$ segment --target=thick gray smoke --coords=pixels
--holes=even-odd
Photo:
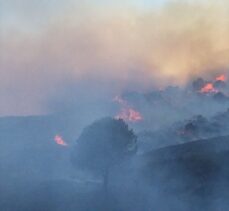
[[[81,98],[71,99],[71,90],[76,90],[74,84],[62,90],[59,102],[57,98],[54,105],[50,104],[50,108],[55,107],[56,112],[51,115],[24,117],[6,117],[0,119],[1,146],[0,151],[1,185],[0,192],[1,196],[0,205],[1,210],[61,210],[137,210],[158,209],[164,211],[172,209],[177,210],[210,210],[227,209],[229,205],[227,201],[228,192],[225,188],[227,184],[228,170],[227,163],[229,146],[228,141],[228,132],[229,117],[228,110],[229,102],[227,81],[218,81],[214,79],[207,81],[200,78],[185,88],[169,87],[163,90],[154,90],[145,93],[133,92],[124,93],[108,103],[105,89],[99,103],[93,104],[94,99],[91,99],[93,88],[89,97],[80,90],[75,94]],[[133,131],[129,131],[136,134],[135,146],[123,145],[121,140],[125,141],[125,133],[116,125],[116,130],[105,123],[100,125],[101,120],[94,122],[98,118],[108,115],[115,116],[117,112],[122,112],[118,116],[123,118]],[[103,175],[99,174],[97,168],[101,159],[108,160],[108,158],[103,157],[103,153],[117,162],[107,167],[110,170],[106,190],[103,184]],[[125,146],[127,150],[133,150],[129,157],[123,157],[116,144],[118,137],[120,146]],[[76,159],[84,158],[83,165],[77,166],[72,160],[72,156]],[[211,82],[213,88],[204,93],[204,87]],[[141,115],[141,119],[135,116],[137,112]],[[128,113],[128,109],[132,109],[136,112]],[[122,122],[122,129],[128,127]],[[79,136],[81,145],[76,143]],[[93,146],[82,142],[89,141]],[[115,152],[107,154],[108,149]],[[93,169],[89,168],[93,162]],[[110,142],[106,142],[108,136]],[[85,170],[84,165],[89,167]],[[78,149],[79,145],[83,149]]]
[[[14,1],[1,2],[3,14],[1,21],[2,29],[0,34],[1,49],[0,53],[1,81],[1,98],[2,104],[0,110],[0,115],[29,114],[49,113],[47,105],[54,97],[58,97],[66,86],[72,86],[73,81],[78,90],[84,90],[86,95],[90,94],[90,87],[86,86],[89,81],[91,87],[96,87],[98,83],[102,89],[119,94],[127,89],[144,90],[154,87],[163,87],[169,85],[185,85],[191,78],[220,72],[228,67],[228,32],[227,28],[228,10],[228,1],[204,1],[198,2],[182,1],[171,1],[160,7],[142,7],[129,1],[87,2],[81,3],[77,1],[52,1],[48,3],[44,1],[38,2],[25,0],[21,3]],[[83,87],[76,85],[86,82]],[[100,88],[96,94],[100,95]]]
[[[229,126],[229,94],[228,71],[229,60],[228,1],[169,1],[159,6],[151,5],[147,7],[136,1],[66,1],[56,0],[48,1],[11,0],[7,1],[0,1],[0,9],[2,13],[0,36],[0,116],[8,116],[0,118],[0,210],[7,211],[35,210],[40,211],[62,211],[66,210],[89,211],[115,210],[136,211],[148,210],[171,211],[208,211],[229,210],[228,196]],[[75,160],[83,161],[80,166]]]

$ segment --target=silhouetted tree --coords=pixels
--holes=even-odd
[[[103,176],[104,187],[107,192],[108,179],[109,175],[109,169],[115,164],[121,162],[125,158],[136,152],[136,137],[131,129],[129,131],[128,125],[124,121],[120,119],[118,120],[110,118],[104,118],[93,123],[84,129],[77,142],[72,154],[72,161],[75,166],[83,170],[89,170],[98,173]]]

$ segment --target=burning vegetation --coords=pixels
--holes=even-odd
[[[56,143],[57,144],[65,147],[68,146],[68,145],[60,135],[56,135],[54,138],[54,140]]]
[[[1,50],[0,54],[1,92],[2,99],[0,109],[2,115],[14,113],[27,114],[49,113],[38,116],[0,118],[0,211],[66,211],[140,211],[144,210],[163,211],[229,211],[229,85],[228,81],[229,53],[229,1],[186,0],[182,1],[177,0],[151,1],[59,1],[21,1],[13,0],[0,2],[2,11],[1,17]],[[191,81],[196,75],[204,77]]]
[[[112,110],[120,111],[112,118],[104,118],[96,121],[87,127],[83,126],[81,135],[77,138],[76,131],[80,130],[77,124],[81,121],[78,112],[75,118],[70,111],[71,120],[66,114],[49,116],[45,118],[54,118],[44,124],[45,120],[24,120],[19,124],[11,124],[17,127],[10,126],[7,134],[5,125],[1,122],[0,127],[5,135],[16,130],[18,137],[28,132],[26,146],[35,145],[28,150],[15,153],[13,146],[12,151],[15,169],[7,175],[9,167],[8,151],[12,142],[11,138],[6,143],[10,143],[1,153],[1,166],[3,166],[5,177],[1,176],[2,184],[15,184],[15,178],[9,180],[9,175],[16,175],[23,181],[27,178],[34,178],[36,182],[38,173],[40,173],[39,181],[48,181],[46,186],[38,186],[39,195],[44,197],[44,203],[54,203],[53,207],[43,206],[41,202],[37,202],[41,211],[45,207],[55,211],[58,203],[71,206],[63,210],[134,210],[138,211],[147,209],[154,210],[171,210],[161,208],[161,204],[157,205],[158,200],[150,198],[158,194],[150,191],[155,189],[161,193],[160,199],[176,196],[177,191],[174,187],[179,187],[179,194],[187,200],[187,189],[190,194],[190,198],[196,197],[196,189],[200,189],[206,190],[204,182],[213,175],[222,164],[227,165],[223,156],[228,156],[226,152],[220,153],[224,147],[221,143],[221,136],[229,135],[229,100],[226,94],[228,90],[226,76],[221,75],[212,80],[197,79],[193,84],[183,88],[170,86],[162,90],[152,90],[146,93],[132,92],[125,93],[121,96],[117,96],[113,99]],[[53,142],[65,150],[59,150],[43,137],[53,137],[53,131],[61,131],[62,134],[66,134],[69,140],[77,140],[75,146],[69,145],[60,134],[56,134]],[[47,198],[53,197],[57,190],[61,199],[48,202]],[[32,133],[39,134],[38,141],[31,142],[31,137],[37,137]],[[69,205],[69,197],[79,200]],[[215,138],[214,142],[209,145],[209,138]],[[24,130],[29,127],[39,130]],[[18,169],[23,158],[23,167]],[[22,210],[35,210],[32,203],[32,209],[19,209]],[[28,121],[35,121],[35,124],[28,124]],[[32,186],[29,193],[35,193]],[[115,197],[115,202],[110,203],[113,196]],[[31,188],[26,180],[25,186]],[[43,140],[45,147],[40,147]],[[153,202],[148,208],[148,201]],[[136,198],[142,201],[135,203]],[[227,138],[222,138],[226,144]],[[203,195],[201,190],[200,196],[201,200]],[[45,125],[52,125],[48,129]],[[229,150],[229,143],[225,148]],[[181,211],[188,210],[182,207]],[[2,190],[7,190],[6,185]],[[215,155],[209,155],[209,151]],[[108,114],[113,116],[114,112]],[[201,139],[208,139],[202,142]],[[14,155],[18,153],[18,158]],[[228,179],[228,169],[226,173]],[[143,197],[138,197],[140,193]],[[22,175],[18,176],[19,171]],[[149,199],[146,194],[150,195]]]
[[[143,118],[140,112],[137,111],[129,105],[130,104],[119,96],[117,96],[114,98],[114,102],[116,102],[121,106],[121,110],[115,117],[115,119],[121,119],[128,122],[138,122],[142,120],[143,120]]]
[[[215,87],[220,85],[221,82],[221,84],[226,83],[227,79],[227,77],[223,74],[222,74],[218,76],[212,81],[210,82],[205,82],[203,86],[201,87],[200,92],[200,93],[207,94],[212,94],[220,92],[220,90]]]
[[[227,77],[223,74],[221,75],[220,75],[216,77],[216,81],[220,81],[225,82],[227,81]]]
[[[203,93],[217,93],[217,90],[215,89],[213,84],[212,83],[208,83],[203,87],[201,88],[200,92]]]
[[[124,121],[135,122],[141,121],[143,119],[140,113],[131,108],[122,108],[120,112],[120,113],[115,116],[116,119],[123,119]]]

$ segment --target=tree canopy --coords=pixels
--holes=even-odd
[[[133,131],[129,129],[127,124],[123,120],[119,119],[119,120],[107,117],[96,121],[84,129],[82,133],[78,139],[75,147],[72,154],[72,159],[73,163],[76,167],[84,170],[88,170],[103,174],[111,167],[116,163],[136,152],[136,137],[133,132]]]

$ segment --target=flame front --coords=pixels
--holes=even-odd
[[[59,145],[65,146],[69,146],[68,145],[63,139],[60,135],[56,135],[54,138],[55,142]]]
[[[120,113],[115,116],[116,119],[121,119],[132,122],[137,122],[142,120],[143,119],[140,113],[131,108],[126,108],[122,109]]]
[[[137,122],[143,120],[143,118],[140,112],[137,111],[128,105],[128,102],[123,99],[119,96],[116,96],[113,101],[114,101],[121,105],[122,107],[121,111],[119,111],[121,112],[114,117],[117,119],[123,119],[125,121],[133,122]]]
[[[217,91],[212,83],[208,83],[203,87],[201,88],[200,92],[203,93],[216,93]]]
[[[223,73],[222,75],[219,75],[218,78],[217,76],[215,80],[218,81],[226,82],[227,78]]]

